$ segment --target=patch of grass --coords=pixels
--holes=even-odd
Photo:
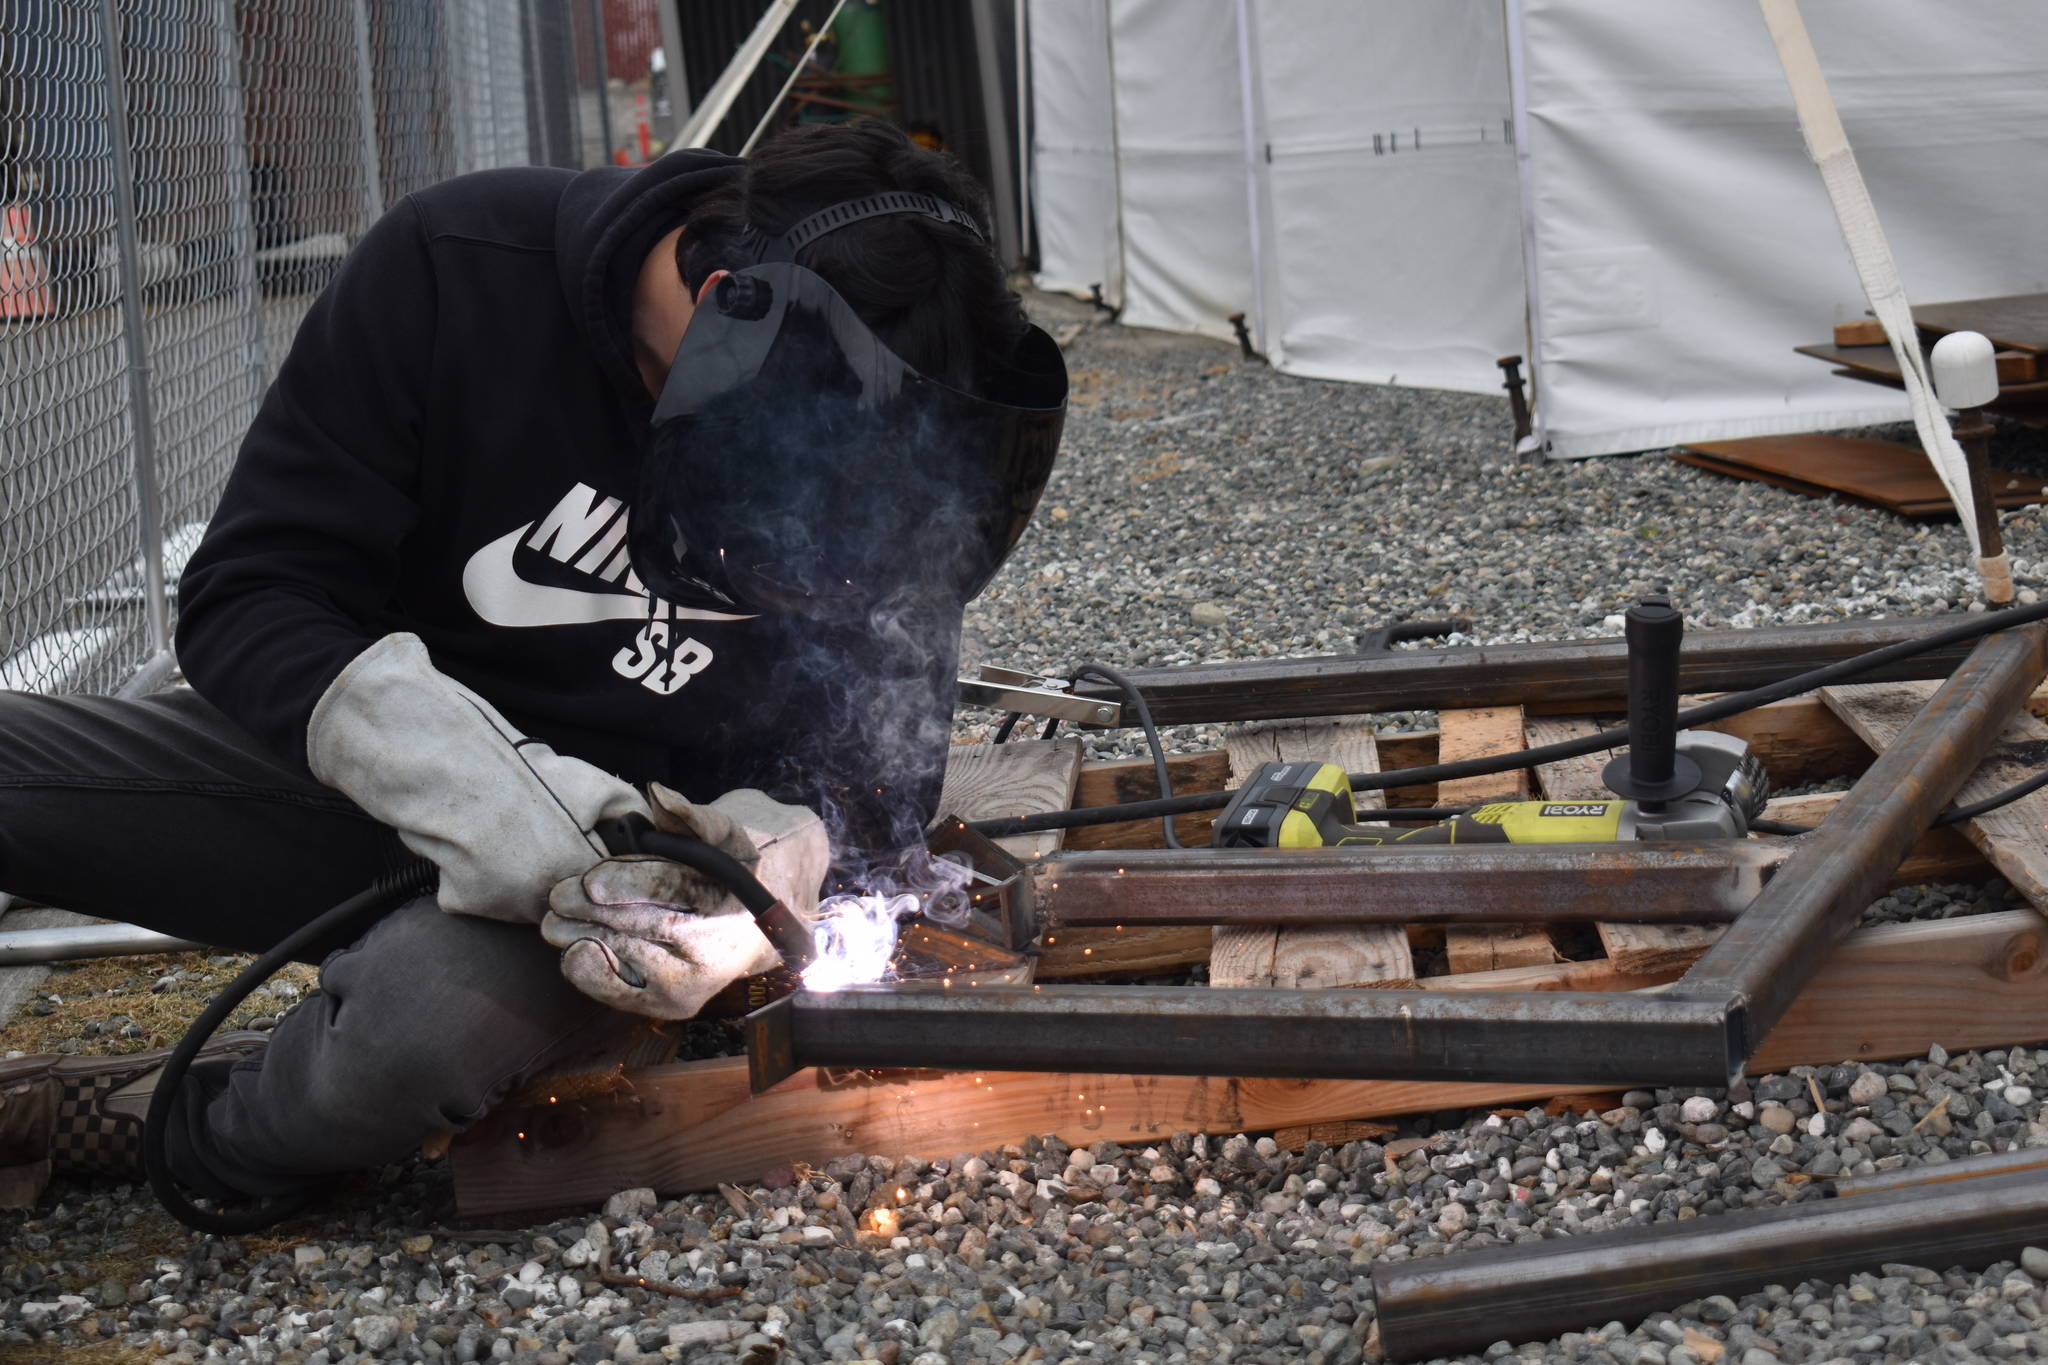
[[[50,1052],[67,1039],[78,1039],[81,1055],[116,1055],[174,1045],[213,997],[253,959],[243,954],[215,964],[204,952],[90,960],[53,969],[32,1000],[0,1032],[0,1051]],[[225,1028],[245,1027],[252,1018],[277,1015],[316,986],[317,970],[308,965],[289,964],[233,1012]],[[174,973],[187,974],[160,993],[153,989],[156,981]],[[137,1025],[141,1036],[120,1037],[125,1023]],[[34,1014],[38,1000],[50,1006],[48,1014]]]

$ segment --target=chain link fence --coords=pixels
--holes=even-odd
[[[601,8],[578,0],[4,0],[0,13],[0,687],[48,692],[138,690],[167,669],[175,580],[210,515],[239,442],[306,309],[366,227],[397,197],[457,173],[511,164],[583,165],[582,109],[603,97],[587,85],[603,40]]]

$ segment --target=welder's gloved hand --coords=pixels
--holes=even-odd
[[[547,941],[563,949],[563,976],[588,995],[617,1009],[663,1019],[688,1019],[735,980],[773,969],[779,955],[738,899],[721,884],[693,869],[647,854],[609,858],[554,886],[542,932]],[[813,916],[830,860],[829,841],[821,819],[807,808],[779,803],[755,789],[740,789],[700,806],[657,784],[649,792],[654,824],[663,831],[698,838],[737,859],[781,902],[806,920]]]
[[[353,798],[369,815],[396,829],[405,845],[440,868],[439,904],[444,911],[527,923],[541,920],[553,885],[590,867],[608,852],[592,830],[601,821],[647,810],[635,789],[603,770],[526,737],[481,697],[437,670],[417,635],[388,635],[355,658],[325,691],[314,711],[308,728],[308,761],[315,778]]]

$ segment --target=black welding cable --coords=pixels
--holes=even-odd
[[[1170,774],[1162,739],[1152,718],[1148,702],[1140,689],[1125,675],[1104,665],[1091,662],[1082,665],[1074,671],[1071,681],[1077,683],[1085,676],[1096,677],[1123,691],[1137,715],[1154,762],[1156,778],[1162,801],[1173,800]],[[1163,840],[1168,848],[1184,848],[1174,828],[1172,816],[1162,817]]]
[[[995,744],[1005,743],[1009,738],[1022,717],[1022,712],[1009,712],[997,729],[991,742]]]
[[[2011,804],[2048,786],[2048,770],[2044,770],[2022,782],[1977,802],[1943,812],[1932,823],[1934,827],[1947,827],[1962,823]],[[1796,835],[1811,832],[1818,827],[1790,822],[1766,820],[1754,820],[1748,826],[1753,832],[1778,835]]]
[[[166,1144],[172,1101],[199,1050],[251,992],[312,944],[389,912],[402,902],[433,891],[439,874],[431,863],[418,862],[386,876],[369,889],[341,903],[300,927],[249,965],[219,993],[187,1031],[159,1073],[145,1120],[142,1151],[148,1182],[165,1209],[181,1223],[199,1232],[221,1237],[236,1236],[268,1227],[305,1207],[313,1196],[309,1193],[262,1200],[249,1207],[215,1211],[199,1207],[185,1193],[167,1167]]]
[[[1681,712],[1677,718],[1679,728],[1700,725],[1847,680],[1905,659],[2048,618],[2048,602],[2010,608],[1912,640],[1877,649],[1767,685],[1726,696]],[[1406,769],[1350,775],[1355,792],[1437,783],[1522,769],[1598,752],[1627,743],[1627,727],[1617,727],[1588,736],[1511,753]],[[991,839],[1026,833],[1170,816],[1224,807],[1235,793],[1227,790],[969,824]]]

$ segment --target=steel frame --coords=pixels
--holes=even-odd
[[[1402,1080],[1481,1080],[1572,1085],[1730,1083],[1913,844],[1992,747],[2005,724],[2043,677],[2048,626],[2030,625],[1984,638],[1815,831],[1793,840],[1773,875],[1752,853],[1684,846],[1329,851],[1322,855],[1060,854],[1039,863],[1029,881],[1051,916],[1093,924],[1126,903],[1130,921],[1221,923],[1220,905],[1242,896],[1244,922],[1332,923],[1369,919],[1337,886],[1388,888],[1407,920],[1435,886],[1438,901],[1463,877],[1494,920],[1518,918],[1518,902],[1555,908],[1583,896],[1597,918],[1622,920],[1617,904],[1661,905],[1690,895],[1720,907],[1762,881],[1723,937],[1676,983],[1642,992],[1441,992],[1088,986],[966,989],[873,987],[823,994],[798,991],[747,1019],[753,1085],[761,1090],[804,1066],[888,1066]],[[1776,666],[1781,677],[1813,662],[1810,652]]]

